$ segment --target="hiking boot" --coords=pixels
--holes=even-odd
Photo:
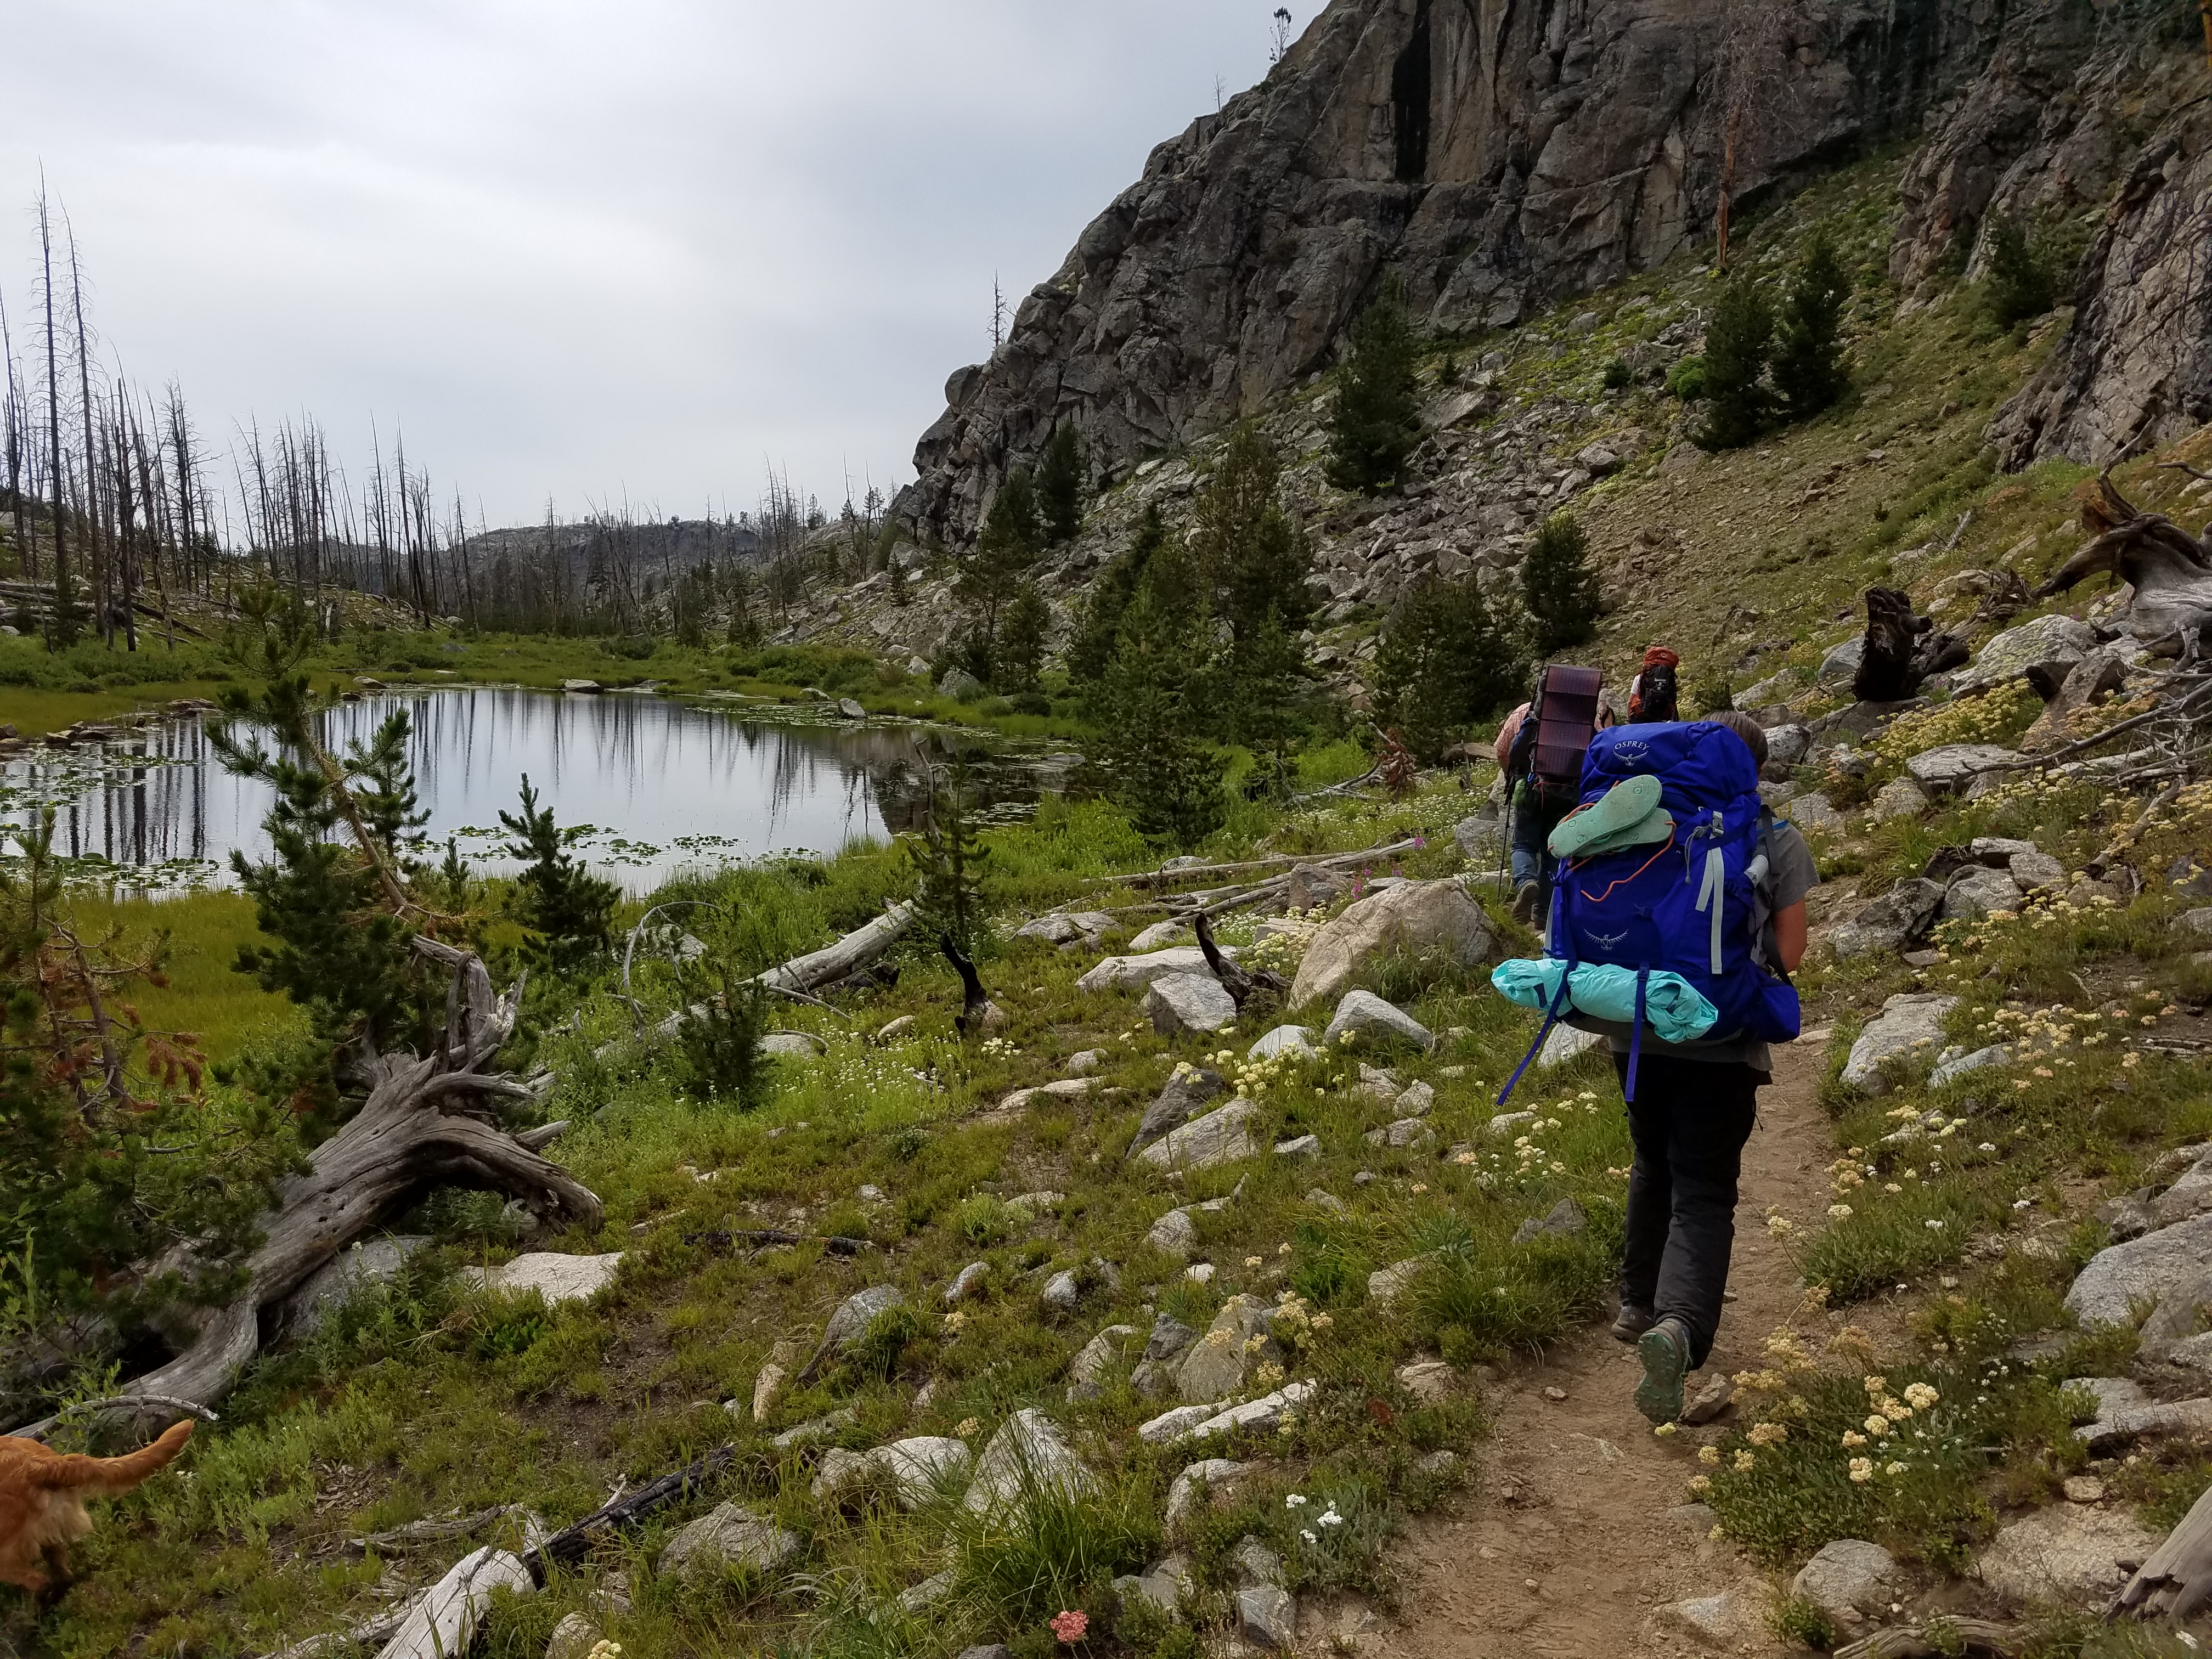
[[[1637,1351],[1644,1373],[1634,1393],[1634,1402],[1640,1413],[1656,1425],[1677,1421],[1683,1409],[1685,1377],[1690,1367],[1689,1334],[1678,1320],[1669,1317],[1655,1324],[1637,1340]]]
[[[1516,891],[1511,911],[1513,920],[1518,924],[1533,928],[1536,926],[1540,905],[1540,888],[1537,882],[1531,880],[1522,883]]]
[[[1615,1319],[1609,1327],[1609,1334],[1613,1339],[1625,1344],[1634,1344],[1654,1325],[1654,1316],[1650,1310],[1624,1301]]]

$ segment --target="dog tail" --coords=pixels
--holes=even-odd
[[[194,1429],[194,1420],[187,1418],[174,1424],[151,1443],[138,1451],[123,1456],[100,1458],[77,1455],[57,1459],[46,1474],[44,1484],[51,1487],[73,1486],[86,1490],[118,1493],[131,1491],[173,1461],[180,1452]]]

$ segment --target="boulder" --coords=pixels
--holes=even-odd
[[[2153,1200],[2151,1209],[2160,1225],[2166,1225],[2212,1209],[2212,1152],[2208,1152],[2186,1168],[2171,1185]]]
[[[1927,793],[1913,780],[1900,777],[1891,781],[1875,793],[1869,808],[1871,816],[1879,822],[1919,816],[1929,805]]]
[[[602,1637],[600,1627],[582,1613],[573,1612],[564,1615],[553,1629],[546,1650],[545,1659],[587,1659]]]
[[[568,678],[562,682],[562,690],[565,693],[585,695],[600,694],[604,689],[600,683],[586,678]]]
[[[587,1299],[613,1282],[624,1255],[621,1252],[583,1256],[540,1252],[523,1255],[501,1266],[488,1268],[464,1267],[462,1279],[487,1291],[515,1295],[538,1291],[549,1306]]]
[[[1273,1311],[1256,1297],[1240,1295],[1231,1297],[1217,1314],[1207,1331],[1188,1350],[1177,1370],[1177,1389],[1187,1404],[1232,1397],[1241,1389],[1251,1367],[1265,1360],[1280,1365],[1285,1357],[1272,1338]]]
[[[1359,900],[1321,929],[1308,946],[1289,998],[1292,1008],[1339,997],[1364,968],[1387,951],[1401,951],[1418,956],[1441,956],[1462,968],[1477,968],[1496,954],[1497,939],[1484,912],[1455,881],[1407,883]]]
[[[1285,898],[1288,908],[1303,912],[1333,905],[1350,890],[1350,878],[1325,866],[1303,864],[1293,866],[1289,875]]]
[[[1073,1313],[1082,1297],[1080,1284],[1074,1272],[1069,1269],[1053,1275],[1041,1291],[1041,1299],[1046,1307],[1058,1313]]]
[[[1826,794],[1816,793],[1792,797],[1782,815],[1807,834],[1834,834],[1846,827],[1844,815],[1835,809]]]
[[[1854,1043],[1840,1079],[1845,1084],[1877,1095],[1886,1092],[1888,1085],[1882,1071],[1887,1062],[1925,1053],[1931,1060],[1942,1044],[1942,1022],[1959,1004],[1959,997],[1936,994],[1907,994],[1889,997],[1878,1018],[1866,1026]]]
[[[1832,933],[1828,944],[1839,960],[1875,953],[1900,951],[1925,935],[1939,916],[1947,894],[1942,884],[1920,878],[1909,878],[1898,881],[1888,894],[1873,902]]]
[[[1797,1574],[1791,1585],[1792,1597],[1816,1605],[1832,1624],[1846,1631],[1856,1627],[1865,1616],[1884,1613],[1895,1597],[1899,1571],[1894,1559],[1883,1547],[1866,1540],[1843,1538],[1826,1543]]]
[[[2159,1540],[2124,1510],[2061,1504],[2034,1512],[2000,1530],[1977,1565],[1976,1573],[1993,1592],[2015,1605],[2044,1601],[2081,1608],[2106,1602],[2157,1547]]]
[[[1810,758],[1816,740],[1808,726],[1797,724],[1786,724],[1766,729],[1769,767],[1793,770]]]
[[[1132,1156],[1162,1136],[1188,1123],[1201,1107],[1219,1096],[1226,1085],[1222,1075],[1210,1069],[1179,1066],[1147,1109],[1128,1152]]]
[[[282,1325],[295,1335],[304,1336],[317,1329],[325,1313],[342,1305],[362,1287],[387,1284],[399,1274],[410,1257],[431,1241],[421,1236],[390,1236],[358,1241],[327,1262],[283,1302]]]
[[[812,1039],[803,1034],[795,1032],[770,1032],[762,1036],[757,1042],[758,1052],[764,1055],[781,1058],[811,1060],[816,1058],[818,1051]]]
[[[1097,1480],[1069,1449],[1054,1423],[1033,1408],[1024,1408],[1009,1418],[991,1439],[975,1467],[974,1479],[963,1502],[964,1509],[975,1514],[1004,1514],[1018,1510],[1030,1494],[1054,1491],[1071,1496],[1091,1495],[1098,1490]]]
[[[1990,1045],[1942,1061],[1931,1071],[1928,1082],[1931,1090],[1942,1088],[1966,1075],[1988,1067],[2009,1064],[2013,1056],[2008,1045]]]
[[[1946,921],[1975,921],[2000,911],[2017,914],[2023,895],[2008,872],[1973,866],[1952,878],[1946,889],[1942,918]]]
[[[1537,1115],[1530,1110],[1497,1114],[1489,1120],[1484,1132],[1486,1138],[1498,1140],[1512,1137],[1522,1126],[1535,1121]]]
[[[1237,1632],[1245,1642],[1265,1650],[1287,1652],[1295,1646],[1297,1632],[1297,1605],[1294,1596],[1277,1584],[1261,1584],[1242,1589],[1236,1594]]]
[[[2083,1327],[2128,1325],[2132,1322],[2132,1305],[2138,1302],[2156,1304],[2167,1291],[2212,1269],[2212,1214],[2193,1217],[2135,1239],[2111,1246],[2094,1256],[2069,1290],[2064,1304]]]
[[[810,1492],[817,1500],[835,1500],[848,1489],[862,1485],[875,1468],[867,1455],[834,1446],[822,1454]]]
[[[1179,921],[1166,921],[1153,924],[1142,930],[1131,939],[1128,949],[1132,955],[1147,954],[1169,948],[1184,945],[1193,938],[1189,926]]]
[[[2068,878],[2063,862],[2050,854],[2032,848],[2025,851],[2014,854],[2008,862],[2008,873],[2018,887],[2026,891],[2043,890],[2055,892],[2063,890]]]
[[[1175,1534],[1202,1495],[1208,1498],[1227,1496],[1235,1483],[1256,1466],[1215,1457],[1193,1462],[1182,1470],[1171,1482],[1167,1497],[1164,1528],[1170,1535]]]
[[[1666,1603],[1653,1610],[1653,1624],[1669,1633],[1685,1635],[1715,1648],[1729,1651],[1746,1644],[1762,1643],[1768,1638],[1768,1615],[1772,1600],[1771,1590],[1761,1581],[1747,1580],[1733,1588],[1715,1594]]]
[[[981,681],[963,670],[954,668],[947,671],[939,682],[937,687],[939,694],[964,704],[977,701],[986,695],[987,689]]]
[[[2039,617],[1993,636],[1953,680],[1954,695],[1982,690],[2038,672],[2055,683],[2063,681],[2069,671],[2098,647],[2096,633],[2089,625],[2061,613]]]
[[[1419,1022],[1382,998],[1362,989],[1346,992],[1322,1036],[1322,1047],[1333,1049],[1346,1031],[1390,1037],[1407,1042],[1425,1051],[1433,1051],[1438,1042]]]
[[[1237,1099],[1176,1129],[1138,1153],[1139,1159],[1162,1170],[1200,1170],[1255,1157],[1262,1149],[1251,1127],[1261,1115],[1261,1109],[1251,1102]]]
[[[521,1597],[536,1594],[537,1583],[520,1559],[506,1551],[487,1546],[465,1556],[413,1602],[382,1649],[379,1659],[436,1659],[441,1655],[465,1653],[471,1646],[499,1588]]]
[[[1088,994],[1114,990],[1142,992],[1160,978],[1174,975],[1195,975],[1212,976],[1202,950],[1194,945],[1135,955],[1112,956],[1100,959],[1076,981],[1077,989]],[[1238,954],[1235,948],[1224,946],[1223,956],[1233,961]]]
[[[2074,715],[2123,688],[2129,671],[2125,659],[2115,650],[2101,649],[2088,653],[2069,667],[2039,718],[2022,738],[2022,751],[2033,754],[2062,746],[2077,736],[2071,725]]]
[[[1504,826],[1502,818],[1488,813],[1479,813],[1459,822],[1453,830],[1454,839],[1462,856],[1472,861],[1502,860],[1504,851]]]
[[[1235,1024],[1238,1006],[1227,991],[1210,975],[1170,975],[1152,981],[1141,1004],[1156,1032],[1164,1036],[1208,1034]]]
[[[1066,1069],[1071,1079],[1088,1078],[1100,1070],[1107,1062],[1109,1057],[1103,1049],[1086,1049],[1071,1055],[1066,1063]]]
[[[963,1441],[947,1437],[913,1437],[880,1447],[867,1455],[870,1462],[889,1477],[902,1508],[912,1511],[959,1487],[967,1479],[974,1460],[972,1451]]]
[[[1824,657],[1816,673],[1816,684],[1822,688],[1832,690],[1847,690],[1854,681],[1864,652],[1864,639],[1862,634],[1847,639],[1829,650]]]
[[[1172,1615],[1178,1612],[1191,1586],[1190,1564],[1186,1557],[1171,1554],[1149,1568],[1144,1575],[1126,1575],[1114,1581],[1113,1589],[1123,1606],[1143,1603],[1162,1615]]]
[[[1929,795],[1946,795],[1966,788],[1980,775],[2020,759],[2016,752],[1995,745],[1977,744],[1941,745],[1908,758],[1906,771]]]
[[[665,1577],[702,1567],[722,1567],[765,1577],[777,1571],[800,1553],[804,1547],[801,1538],[732,1503],[726,1503],[678,1531],[661,1552],[656,1571]]]
[[[841,716],[849,720],[864,720],[866,716],[866,711],[864,706],[855,699],[846,697],[838,700],[836,706]]]
[[[896,1286],[881,1285],[864,1290],[847,1298],[830,1316],[821,1344],[823,1352],[842,1354],[848,1351],[864,1337],[873,1321],[882,1314],[905,1304],[904,1295]]]
[[[1131,1376],[1132,1387],[1145,1398],[1158,1400],[1172,1396],[1176,1391],[1176,1376],[1182,1358],[1196,1341],[1199,1334],[1166,1314],[1158,1315],[1143,1355]]]
[[[1253,1043],[1248,1051],[1248,1060],[1259,1060],[1287,1054],[1304,1058],[1316,1054],[1311,1028],[1301,1025],[1282,1025],[1271,1030]]]

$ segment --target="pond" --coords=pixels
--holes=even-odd
[[[335,753],[367,738],[395,708],[410,713],[411,762],[434,848],[453,835],[474,867],[499,872],[500,811],[514,812],[525,773],[562,826],[592,826],[578,854],[632,894],[647,892],[679,871],[780,854],[833,854],[854,840],[879,840],[915,826],[926,804],[925,766],[942,763],[957,743],[989,818],[1023,817],[1079,757],[999,744],[912,722],[840,720],[806,704],[787,708],[751,699],[678,700],[637,694],[576,696],[490,686],[379,693],[325,714],[323,740]],[[56,851],[73,859],[112,865],[123,886],[149,892],[230,880],[230,852],[264,856],[268,787],[223,771],[197,715],[129,729],[103,744],[33,750],[0,769],[0,817],[21,825],[47,802],[57,807]]]

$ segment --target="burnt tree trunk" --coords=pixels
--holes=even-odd
[[[599,1199],[566,1172],[488,1121],[490,1100],[537,1097],[539,1091],[489,1068],[514,1031],[521,989],[498,998],[483,962],[471,953],[418,937],[415,950],[451,972],[445,1031],[432,1054],[380,1055],[368,1062],[369,1094],[359,1111],[311,1154],[307,1171],[286,1178],[257,1228],[262,1241],[245,1262],[245,1286],[230,1304],[195,1315],[193,1339],[171,1363],[129,1382],[131,1395],[166,1395],[206,1407],[224,1399],[262,1345],[264,1316],[351,1243],[430,1186],[450,1183],[497,1191],[594,1228],[603,1217]],[[155,1273],[190,1267],[188,1260],[167,1257],[152,1266]]]

